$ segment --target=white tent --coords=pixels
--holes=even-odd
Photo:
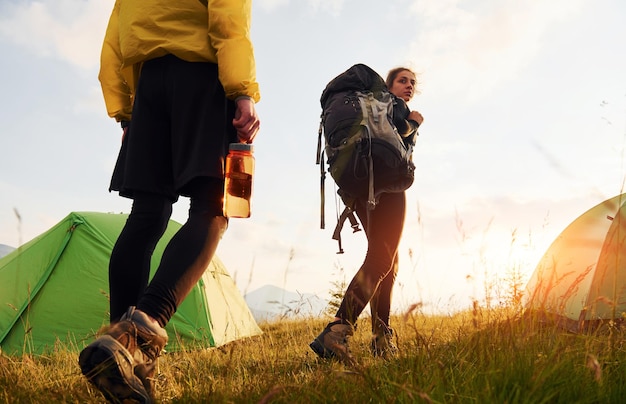
[[[606,200],[584,213],[570,224],[553,242],[540,261],[526,288],[526,307],[551,315],[567,324],[569,328],[578,328],[600,320],[608,320],[621,321],[626,313],[626,193]]]

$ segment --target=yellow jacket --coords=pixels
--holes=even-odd
[[[101,54],[100,80],[108,114],[118,121],[131,119],[133,97],[142,63],[147,60],[169,54],[190,62],[212,62],[218,64],[219,78],[229,99],[234,99],[241,96],[249,96],[257,103],[260,98],[259,87],[256,81],[256,70],[253,48],[250,37],[251,0],[116,0],[107,28]]]

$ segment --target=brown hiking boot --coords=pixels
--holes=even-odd
[[[380,331],[373,335],[370,345],[370,349],[373,356],[382,358],[388,360],[397,355],[398,349],[393,342],[393,329],[389,328],[384,328],[386,329]]]
[[[327,325],[320,335],[318,335],[310,345],[311,349],[321,358],[336,358],[345,364],[352,364],[354,360],[349,350],[347,337],[353,335],[354,329],[351,325],[338,320]]]
[[[131,306],[118,322],[111,325],[107,332],[85,348],[80,354],[79,363],[82,372],[104,395],[108,401],[117,403],[126,400],[132,400],[142,403],[152,403],[153,378],[158,357],[167,343],[168,337],[164,328],[154,324],[148,316]]]

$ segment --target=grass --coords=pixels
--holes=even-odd
[[[609,326],[589,334],[569,334],[552,325],[540,323],[530,316],[524,316],[502,309],[483,309],[476,307],[470,311],[448,316],[427,316],[415,311],[392,319],[400,355],[389,361],[373,358],[369,352],[369,318],[361,319],[350,346],[359,364],[350,368],[333,361],[319,360],[307,346],[326,324],[322,319],[302,319],[261,324],[263,335],[233,343],[221,348],[165,354],[160,360],[160,373],[156,398],[159,403],[320,403],[324,402],[427,403],[620,403],[626,395],[626,356],[623,330]],[[47,356],[0,357],[0,403],[76,403],[105,402],[99,392],[91,387],[80,374],[77,364],[77,353],[59,345],[56,351]]]

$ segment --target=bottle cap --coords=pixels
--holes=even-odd
[[[252,152],[254,148],[252,144],[244,143],[230,143],[229,146],[229,150],[244,151]]]

